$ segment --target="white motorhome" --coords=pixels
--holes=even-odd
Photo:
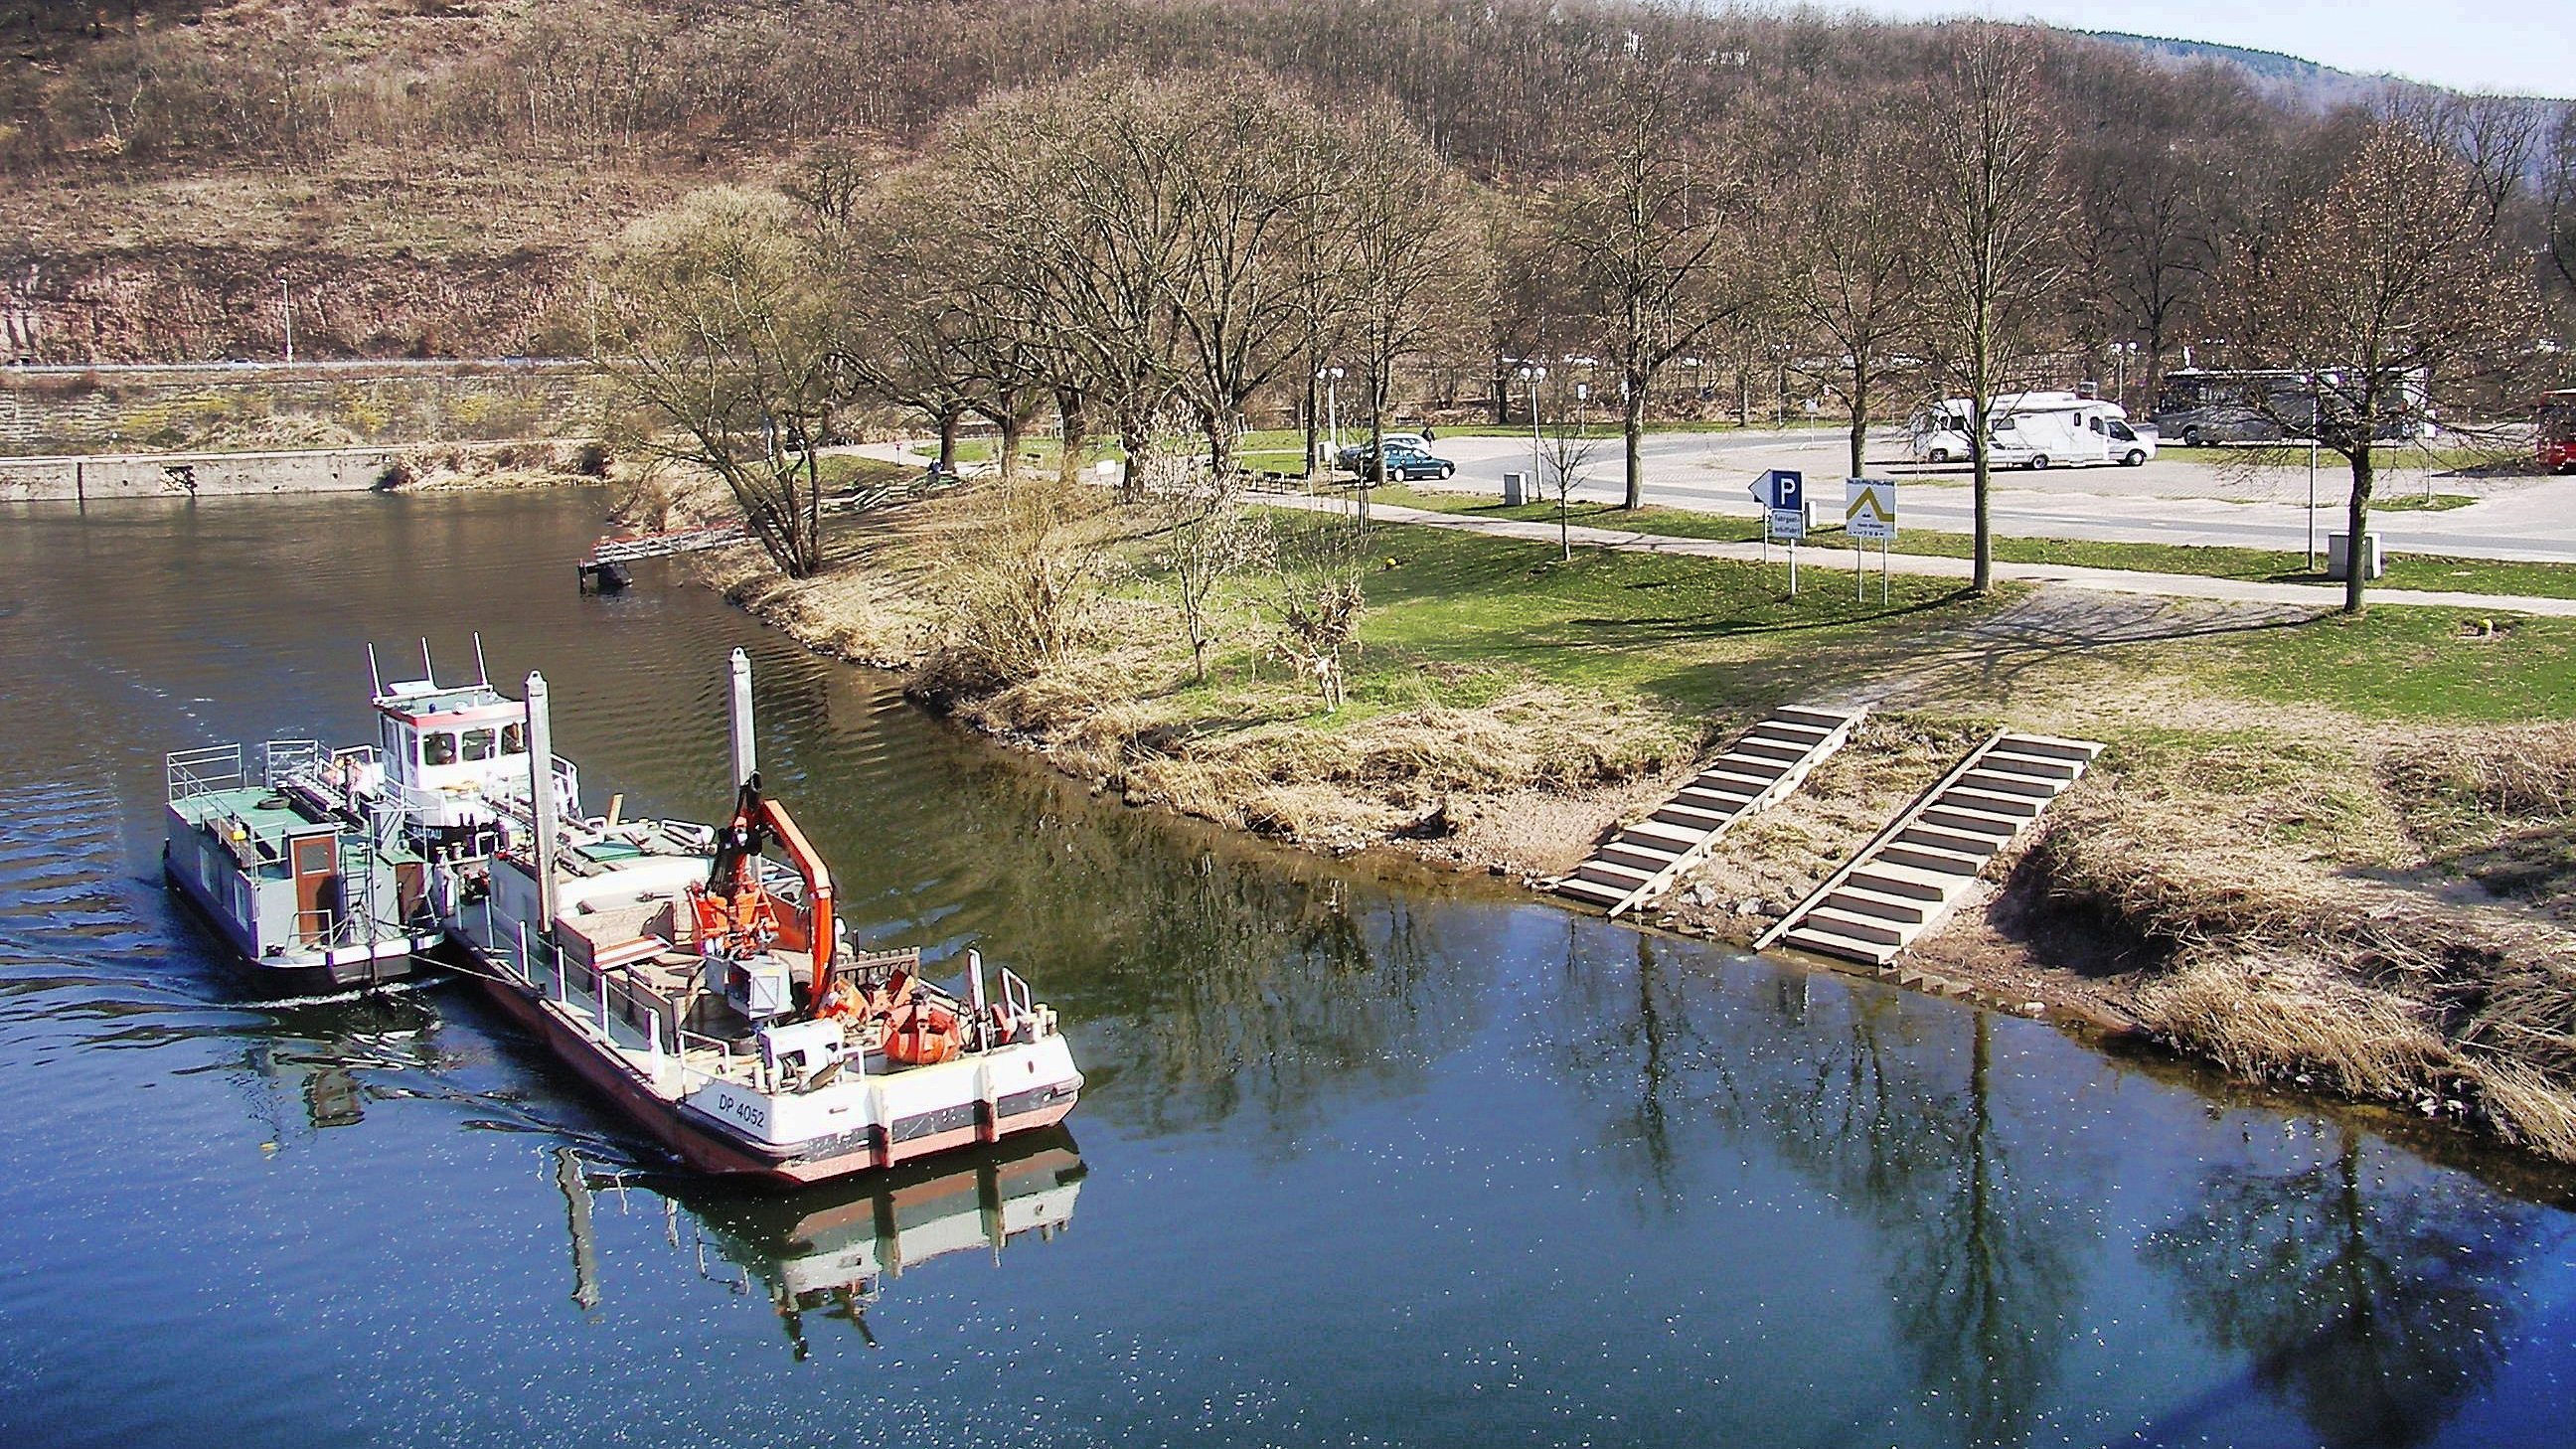
[[[2133,426],[2120,404],[2065,391],[2031,391],[1997,396],[1988,416],[1988,457],[1996,465],[2043,469],[2059,464],[2142,464],[2156,453],[2154,432]],[[1914,461],[1940,464],[1971,458],[1969,428],[1974,405],[1968,400],[1954,397],[1916,414],[1909,424],[1909,454]]]

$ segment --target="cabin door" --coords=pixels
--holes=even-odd
[[[290,845],[297,913],[295,934],[303,944],[315,944],[329,937],[340,922],[343,901],[336,872],[336,839],[328,833],[295,838]]]

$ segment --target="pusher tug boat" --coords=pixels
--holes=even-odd
[[[264,983],[285,991],[367,986],[413,974],[416,955],[444,941],[460,887],[480,877],[476,862],[531,813],[525,797],[530,778],[524,707],[489,686],[476,639],[476,683],[440,685],[423,640],[421,679],[385,684],[368,649],[379,742],[329,751],[310,740],[271,740],[248,770],[239,744],[178,751],[166,755],[165,875],[225,938]],[[578,775],[569,761],[548,761],[556,800],[564,814],[578,814]]]
[[[991,999],[979,957],[967,951],[963,1000],[923,979],[917,950],[847,955],[828,871],[783,806],[762,794],[754,762],[749,661],[739,649],[731,658],[733,816],[720,830],[679,822],[558,821],[555,792],[530,785],[534,827],[491,857],[482,900],[457,912],[456,931],[488,993],[663,1144],[701,1171],[806,1183],[1055,1124],[1073,1109],[1083,1082],[1050,1008],[1033,1001],[1025,981],[1004,969]],[[550,759],[546,682],[532,671],[525,706],[530,760]]]
[[[308,740],[271,740],[248,769],[238,743],[172,752],[165,756],[165,878],[217,931],[264,987],[280,991],[324,990],[372,984],[413,974],[415,954],[439,945],[444,933],[427,904],[428,868],[398,810],[380,798],[352,790],[349,763]]]

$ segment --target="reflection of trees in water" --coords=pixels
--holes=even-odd
[[[1830,1004],[1811,1010],[1808,978],[1784,972],[1751,988],[1769,1009],[1756,1009],[1743,993],[1712,1001],[1689,970],[1660,960],[1652,940],[1638,936],[1633,967],[1568,949],[1565,972],[1568,1029],[1560,1058],[1583,1095],[1604,1105],[1604,1139],[1631,1152],[1640,1184],[1674,1206],[1674,1124],[1710,1120],[1756,1137],[1823,1193],[1860,1212],[1882,1247],[1893,1326],[1910,1354],[1925,1410],[1952,1415],[1964,1440],[1995,1445],[2022,1441],[2052,1380],[2077,1307],[2075,1261],[2098,1228],[2089,1215],[2019,1167],[2014,1143],[1993,1109],[1996,1086],[1989,1016],[1885,994],[1826,989]]]
[[[2490,1376],[2517,1320],[2509,1271],[2533,1230],[2534,1216],[2517,1205],[2449,1182],[2392,1187],[2366,1179],[2358,1135],[2340,1128],[2333,1155],[2293,1170],[2265,1174],[2228,1167],[2210,1173],[2196,1208],[2150,1238],[2142,1256],[2172,1277],[2186,1310],[2221,1344],[2247,1355],[2253,1384],[2300,1415],[2330,1445],[2405,1446],[2425,1441]]]
[[[1894,1327],[1912,1357],[1918,1386],[1939,1395],[1922,1406],[1951,1414],[1968,1443],[2020,1443],[2053,1376],[2076,1311],[2078,1249],[2099,1230],[2091,1217],[2019,1166],[2014,1143],[1996,1120],[1991,1016],[1942,1006],[1939,1019],[1919,1003],[1872,992],[1845,999],[1840,1027],[1807,1014],[1800,1058],[1747,1098],[1782,1159],[1843,1202],[1861,1207],[1882,1244]]]
[[[1597,1139],[1626,1180],[1636,1183],[1642,1199],[1670,1215],[1683,1206],[1675,1170],[1674,1122],[1705,1115],[1694,1106],[1706,1095],[1733,1096],[1728,1054],[1713,1049],[1697,1028],[1686,993],[1695,978],[1658,952],[1656,939],[1644,933],[1605,933],[1584,918],[1569,915],[1560,982],[1564,1005],[1547,1015],[1553,1051],[1566,1078],[1604,1109]],[[1586,942],[1616,942],[1633,939],[1633,964],[1622,963],[1606,952],[1597,957],[1586,953]]]
[[[977,945],[992,964],[1020,969],[1075,1029],[1095,1108],[1141,1115],[1157,1131],[1223,1120],[1249,1109],[1274,1120],[1304,1121],[1319,1091],[1350,1079],[1408,1080],[1437,1045],[1425,1035],[1432,994],[1472,966],[1432,943],[1434,904],[1355,889],[1345,870],[1272,852],[1226,850],[1188,825],[1092,802],[1053,779],[998,765],[968,772],[944,793],[943,839],[924,846],[937,860],[921,894],[899,903],[918,917],[874,934],[915,941],[929,924],[952,946]],[[861,901],[849,913],[856,919],[886,903]]]

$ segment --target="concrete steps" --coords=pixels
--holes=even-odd
[[[1887,976],[1906,947],[1939,922],[1989,863],[2078,778],[2101,747],[2096,743],[1999,732],[1968,754],[1757,942],[1757,948],[1783,944],[1872,966]],[[1956,985],[1918,972],[1897,972],[1898,979],[1944,991]]]
[[[1554,887],[1560,895],[1603,906],[1613,917],[1660,896],[1736,822],[1787,797],[1817,764],[1843,746],[1867,712],[1784,707],[1746,731],[1642,822],[1627,827]]]

